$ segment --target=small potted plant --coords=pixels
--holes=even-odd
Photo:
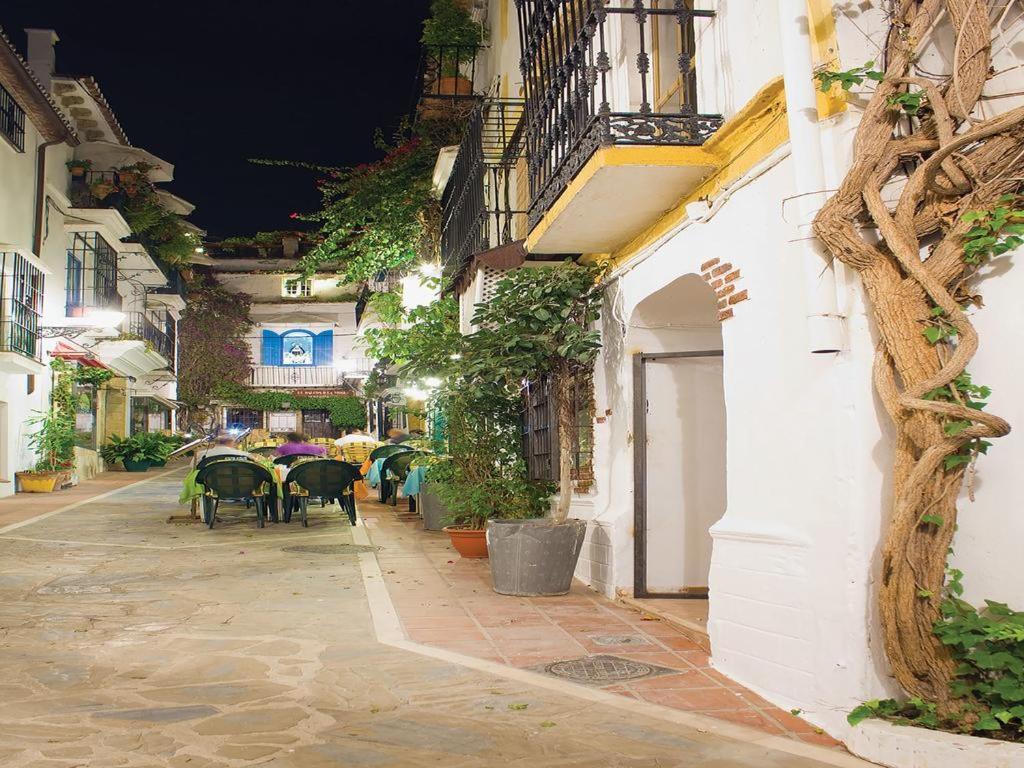
[[[110,182],[101,178],[90,185],[90,190],[94,198],[101,201],[109,197],[116,187]]]
[[[75,178],[82,178],[91,169],[92,163],[90,160],[80,159],[75,159],[66,162],[66,166],[70,172],[71,176]]]
[[[36,493],[46,493],[53,492],[59,484],[65,480],[74,466],[74,422],[62,416],[60,412],[52,411],[29,421],[30,423],[39,425],[39,429],[28,436],[28,444],[37,454],[38,460],[34,470],[15,473],[21,492]]]
[[[143,433],[125,438],[114,435],[110,437],[108,442],[100,450],[100,456],[109,464],[115,464],[120,461],[127,472],[146,472],[154,463],[166,458],[147,435]]]

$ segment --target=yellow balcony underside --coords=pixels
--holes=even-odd
[[[716,158],[703,147],[681,146],[611,146],[598,149],[529,234],[526,244],[528,253],[572,253],[609,252],[624,244],[639,231],[654,222],[716,167]]]

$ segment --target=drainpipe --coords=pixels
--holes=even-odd
[[[811,353],[837,353],[843,346],[842,322],[838,309],[835,276],[828,254],[822,243],[813,236],[811,225],[814,216],[824,203],[826,187],[821,137],[819,129],[809,16],[807,0],[779,0],[778,4],[783,58],[783,69],[792,160],[795,176],[799,216],[798,228],[802,253],[808,334]]]
[[[64,143],[66,138],[44,142],[37,147],[37,156],[35,210],[35,216],[33,238],[33,253],[37,258],[42,258],[41,250],[44,230],[45,208],[45,200],[46,150],[51,146]]]

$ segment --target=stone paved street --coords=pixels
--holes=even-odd
[[[182,475],[175,473],[128,487],[77,508],[0,532],[0,764],[6,768],[145,767],[201,768],[252,765],[311,768],[325,766],[653,766],[791,768],[854,764],[850,758],[796,745],[828,762],[775,750],[765,743],[746,742],[555,689],[501,677],[378,642],[353,530],[341,524],[338,513],[317,510],[308,530],[294,524],[255,529],[252,514],[233,506],[217,528],[169,523]]]

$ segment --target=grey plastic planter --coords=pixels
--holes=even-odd
[[[435,494],[434,494],[425,486],[419,495],[419,508],[422,512],[423,526],[425,530],[432,531],[441,531],[444,526],[443,520],[450,516],[449,511]]]
[[[552,596],[566,594],[570,589],[574,572],[582,547],[587,526],[585,521],[573,519],[556,526],[548,519],[534,520],[490,520],[487,525],[487,538],[493,587],[500,594],[519,596]]]

